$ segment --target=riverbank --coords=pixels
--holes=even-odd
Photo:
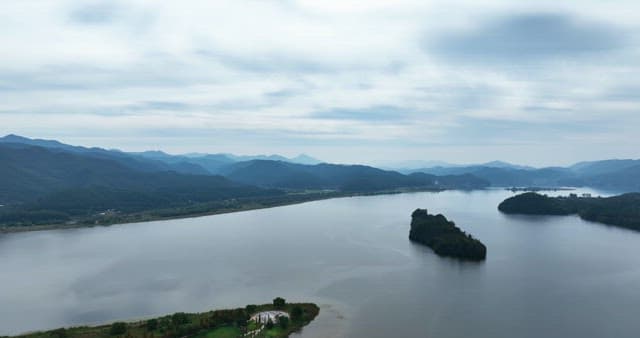
[[[116,337],[137,338],[154,338],[158,337],[169,338],[185,337],[206,338],[246,337],[266,337],[283,338],[300,331],[319,315],[319,307],[312,303],[293,303],[291,304],[277,304],[249,305],[243,308],[216,310],[200,313],[185,313],[181,312],[140,321],[117,322],[96,326],[82,326],[29,333],[12,337],[18,338],[112,338]],[[264,325],[250,319],[253,314],[277,310],[287,316],[286,320],[281,320]]]
[[[116,212],[103,213],[86,217],[79,217],[71,222],[55,224],[21,226],[22,225],[0,225],[0,234],[36,231],[40,231],[98,227],[123,224],[199,217],[278,207],[335,198],[363,196],[369,196],[395,194],[413,192],[438,192],[445,191],[445,189],[424,188],[404,188],[400,189],[370,192],[311,191],[301,192],[293,192],[283,196],[249,199],[235,199],[196,204],[177,208],[149,210],[142,212],[127,214],[120,214]]]

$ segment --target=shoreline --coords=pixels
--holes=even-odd
[[[424,188],[422,189],[403,189],[365,193],[361,192],[357,193],[326,192],[322,193],[307,193],[284,195],[288,197],[299,195],[301,198],[297,200],[283,201],[267,205],[248,202],[244,207],[225,209],[218,209],[202,212],[187,213],[179,215],[171,216],[148,215],[143,212],[122,215],[125,217],[120,221],[109,222],[93,224],[80,223],[72,224],[54,224],[22,226],[0,226],[0,235],[7,234],[40,231],[63,230],[100,227],[106,227],[114,225],[131,224],[158,221],[164,221],[193,218],[257,210],[300,204],[304,203],[338,198],[368,196],[401,194],[402,193],[433,192],[438,192],[464,189],[446,189]],[[146,213],[158,212],[166,209],[155,209],[146,211]],[[463,191],[487,190],[487,188],[480,189],[471,189]]]
[[[0,337],[11,338],[40,338],[44,336],[74,338],[107,338],[112,336],[136,338],[197,337],[205,337],[217,331],[222,330],[226,331],[231,330],[237,335],[243,336],[252,331],[258,333],[260,337],[273,337],[284,338],[298,332],[315,320],[320,312],[320,307],[314,303],[288,303],[280,297],[282,304],[263,304],[259,305],[251,304],[244,307],[208,310],[203,312],[177,312],[135,319],[113,320],[102,323],[73,325],[54,328],[36,330]],[[274,321],[273,329],[250,318],[256,314],[274,311],[282,312],[287,318],[286,325],[278,326],[277,317]],[[118,329],[117,334],[113,329]]]

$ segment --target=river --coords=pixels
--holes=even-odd
[[[28,331],[133,318],[142,318],[182,311],[200,311],[269,302],[278,295],[290,301],[313,301],[321,306],[321,315],[296,337],[427,337],[438,338],[463,337],[582,337],[637,337],[640,327],[637,316],[640,303],[640,233],[583,221],[574,216],[508,216],[497,211],[498,203],[513,193],[501,189],[469,192],[455,191],[413,193],[332,199],[267,209],[194,218],[91,228],[0,234],[0,336]],[[445,215],[488,247],[487,261],[480,263],[462,262],[434,255],[430,249],[407,241],[411,212],[418,207]]]

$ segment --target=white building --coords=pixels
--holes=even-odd
[[[273,323],[275,324],[279,322],[279,318],[284,317],[290,318],[289,314],[283,311],[263,311],[265,312],[260,312],[253,315],[250,319],[258,323],[266,324],[269,320]]]

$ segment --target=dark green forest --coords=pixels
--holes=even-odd
[[[469,260],[482,260],[486,259],[486,246],[478,240],[467,234],[455,225],[455,223],[446,219],[446,217],[440,214],[436,215],[430,215],[426,209],[416,209],[412,214],[411,227],[409,237],[411,240],[428,246],[437,254],[441,256],[446,256]]]
[[[552,215],[569,215],[576,214],[580,217],[585,220],[616,226],[627,228],[640,231],[640,193],[629,193],[611,197],[604,198],[600,197],[579,197],[576,195],[571,195],[567,197],[550,197],[532,192],[511,197],[502,202],[498,207],[501,212],[509,214]]]

